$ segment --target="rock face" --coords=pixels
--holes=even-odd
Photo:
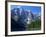
[[[11,31],[22,31],[26,30],[26,26],[29,26],[27,25],[31,23],[31,22],[34,18],[34,17],[31,11],[30,10],[26,10],[18,8],[13,8],[15,9],[11,10]]]

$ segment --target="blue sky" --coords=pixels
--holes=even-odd
[[[25,10],[31,10],[33,14],[39,14],[41,11],[41,7],[39,6],[25,6],[15,5],[11,5],[11,9],[16,8],[21,8],[19,9],[23,8]]]

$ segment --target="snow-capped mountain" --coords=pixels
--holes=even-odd
[[[13,19],[16,21],[17,21],[21,22],[25,24],[27,23],[28,24],[32,22],[30,21],[35,21],[36,19],[40,19],[40,13],[38,14],[34,14],[30,11],[32,10],[25,10],[22,8],[15,8],[11,10],[11,14]]]

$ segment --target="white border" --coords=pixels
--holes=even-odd
[[[8,2],[8,7],[7,5],[8,9],[7,8],[8,12],[8,35],[12,35],[23,34],[30,34],[39,33],[43,33],[44,29],[43,30],[44,26],[43,23],[44,25],[44,19],[43,21],[44,17],[43,19],[44,15],[43,8],[44,10],[43,5],[44,4],[39,4],[27,3],[22,3],[12,2]],[[41,6],[41,30],[35,31],[17,31],[11,32],[11,8],[10,10],[11,6],[12,5],[19,5],[30,6]]]

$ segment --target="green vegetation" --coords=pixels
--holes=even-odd
[[[41,20],[37,19],[37,20],[31,22],[31,24],[29,24],[28,29],[29,30],[40,30],[41,28]]]

